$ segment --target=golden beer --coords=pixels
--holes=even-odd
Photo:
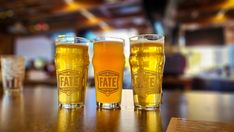
[[[129,58],[131,69],[132,80],[132,84],[134,96],[134,104],[137,109],[155,109],[159,107],[161,102],[162,92],[162,85],[163,71],[165,58],[164,55],[164,46],[163,41],[149,40],[133,40],[135,41],[131,41],[130,54],[130,58]]]
[[[86,87],[88,70],[89,61],[88,52],[88,46],[83,44],[75,43],[59,43],[57,44],[56,45],[56,54],[55,58],[56,68],[58,92],[58,101],[61,106],[70,108],[71,107],[79,107],[84,105]]]
[[[94,42],[94,51],[93,62],[95,78],[96,96],[97,106],[103,108],[111,109],[112,108],[118,108],[121,101],[121,94],[123,78],[124,62],[124,55],[123,50],[124,52],[124,47],[123,40],[119,41],[98,41]]]

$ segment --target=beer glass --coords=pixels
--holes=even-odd
[[[92,62],[94,67],[95,82],[96,94],[97,107],[99,108],[110,109],[120,108],[121,96],[122,84],[123,80],[124,60],[124,40],[119,38],[107,37],[101,37],[95,40],[94,41],[94,54]]]
[[[60,35],[56,40],[56,51],[55,56],[56,74],[57,78],[58,94],[58,99],[59,105],[65,108],[68,108],[83,107],[84,104],[86,87],[88,70],[89,61],[88,52],[88,48],[89,40],[85,39],[86,38],[77,37],[66,35]]]
[[[2,56],[1,59],[2,75],[2,79],[3,87],[4,91],[8,93],[21,91],[23,88],[23,84],[25,72],[25,62],[24,57],[20,56],[8,55],[4,56]]]
[[[131,37],[130,40],[130,55],[129,60],[131,68],[132,83],[134,100],[134,105],[136,109],[153,110],[154,110],[160,107],[162,95],[162,82],[164,65],[165,61],[164,48],[164,36],[155,34],[144,34],[146,35],[142,35]]]

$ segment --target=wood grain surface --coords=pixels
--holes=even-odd
[[[132,90],[123,90],[121,110],[96,110],[95,93],[95,88],[88,88],[86,92],[86,104],[84,108],[80,109],[62,109],[58,108],[57,99],[57,89],[52,87],[42,86],[32,87],[24,88],[23,93],[10,95],[4,94],[1,90],[0,95],[0,132],[22,131],[26,132],[43,131],[56,131],[60,132],[67,131],[85,131],[116,132],[120,131],[120,132],[157,131],[155,132],[165,131],[170,121],[171,117],[176,117],[185,118],[191,120],[198,120],[222,122],[234,122],[234,94],[210,92],[192,92],[164,91],[163,98],[163,103],[160,110],[156,111],[134,111],[132,94]]]

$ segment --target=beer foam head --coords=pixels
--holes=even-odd
[[[97,41],[93,43],[96,44],[110,44],[108,45],[113,44],[117,44],[124,45],[124,43],[119,41],[115,41],[107,40],[103,40],[101,41]]]
[[[153,34],[144,34],[142,35],[134,36],[130,38],[130,40],[131,44],[135,44],[144,43],[144,44],[151,43],[164,44],[164,37],[163,35]]]
[[[96,38],[93,40],[93,43],[107,43],[108,45],[108,43],[123,44],[124,46],[124,39],[115,37],[104,36],[100,36]]]
[[[83,46],[88,47],[88,43],[56,43],[56,45],[60,45],[73,46]]]
[[[89,40],[81,37],[77,37],[68,35],[60,35],[56,38],[55,43],[56,41],[56,45],[64,44],[67,45],[84,45],[89,46],[87,45],[91,42]]]

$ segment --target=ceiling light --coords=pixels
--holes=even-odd
[[[217,15],[218,18],[223,18],[225,16],[226,10],[220,10]]]
[[[70,4],[75,2],[72,0],[64,0],[66,4]]]

